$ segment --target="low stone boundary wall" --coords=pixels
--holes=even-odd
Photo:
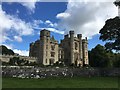
[[[30,66],[3,66],[2,69],[2,76],[5,77],[11,77],[26,78],[38,78],[53,77],[69,77],[84,76],[88,77],[99,76],[120,76],[120,68],[113,68],[109,69],[105,68],[102,69],[98,68],[66,68],[68,67],[62,68],[45,68]]]

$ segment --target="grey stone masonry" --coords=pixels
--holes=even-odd
[[[50,33],[51,32],[45,29],[40,31],[40,40],[35,41],[35,43],[31,43],[30,45],[30,49],[29,56],[36,57],[38,58],[38,61],[37,62],[44,65],[53,65],[53,64],[62,60],[62,62],[63,62],[67,65],[71,65],[73,64],[77,66],[82,66],[88,64],[89,64],[88,57],[88,42],[87,37],[84,39],[82,39],[82,34],[77,34],[77,37],[74,36],[74,31],[69,31],[69,34],[65,35],[64,34],[64,38],[59,44],[57,40],[55,40],[54,36],[51,37]]]

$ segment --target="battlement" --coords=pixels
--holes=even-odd
[[[40,31],[40,37],[41,37],[45,36],[50,37],[50,31],[49,31],[45,29],[44,29]]]
[[[73,34],[74,36],[74,31],[69,31],[69,34],[72,35]]]
[[[83,64],[88,64],[87,61],[88,63],[88,58],[87,51],[88,53],[87,46],[87,38],[83,39],[82,38],[82,34],[78,34],[75,36],[74,30],[70,31],[69,32],[68,34],[64,35],[64,39],[62,40],[61,41],[59,45],[58,42],[58,41],[54,39],[54,36],[50,37],[50,31],[49,31],[45,29],[40,31],[40,39],[39,43],[35,46],[35,45],[32,47],[30,47],[30,56],[37,56],[38,60],[38,63],[45,65],[51,65],[55,63],[59,60],[63,60],[63,62],[67,65],[69,65],[74,64],[78,66],[78,65],[83,66]],[[36,42],[35,43],[36,45]]]

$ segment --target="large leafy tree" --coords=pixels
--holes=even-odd
[[[120,54],[118,53],[119,54],[114,54],[115,60],[113,62],[113,66],[116,67],[120,67]]]
[[[1,44],[0,49],[2,52],[0,52],[0,54],[1,54],[4,55],[2,54],[10,55],[14,55],[15,54],[12,50],[7,48],[6,46],[2,45]]]
[[[97,46],[90,51],[89,52],[89,60],[90,66],[95,67],[120,67],[120,53],[114,53],[111,51],[105,50],[107,49],[103,46],[99,44]]]
[[[100,37],[101,40],[106,41],[107,41],[105,45],[106,49],[110,50],[114,49],[115,50],[120,50],[120,18],[118,17],[116,17],[112,19],[108,19],[105,23],[105,24],[102,29],[101,29],[99,33],[101,34]]]
[[[95,67],[108,67],[109,61],[108,55],[106,49],[105,51],[105,47],[99,44],[97,46],[90,51],[89,52],[89,60],[90,66]]]

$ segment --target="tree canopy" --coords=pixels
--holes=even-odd
[[[105,47],[99,44],[97,46],[87,53],[90,55],[88,55],[89,57],[89,62],[91,67],[120,67],[120,53],[114,53],[111,51],[106,50]]]
[[[2,45],[1,44],[0,49],[2,52],[0,52],[0,54],[1,54],[4,55],[2,54],[10,55],[14,55],[15,54],[12,50],[7,48],[6,46]]]
[[[105,23],[105,24],[102,29],[101,29],[99,33],[102,34],[100,36],[100,40],[107,41],[105,45],[106,49],[110,50],[114,49],[115,50],[120,50],[120,17],[116,17],[112,19],[108,19]]]
[[[105,47],[99,44],[97,46],[90,51],[89,52],[89,61],[91,66],[94,67],[106,67],[108,63],[109,59],[108,61],[107,52],[105,49]]]
[[[90,66],[95,67],[103,67],[101,68],[106,67],[120,67],[120,54],[118,53],[119,54],[115,53],[114,53],[111,51],[107,51],[104,46],[103,46],[99,44],[97,46],[90,51],[89,52],[89,60]]]

